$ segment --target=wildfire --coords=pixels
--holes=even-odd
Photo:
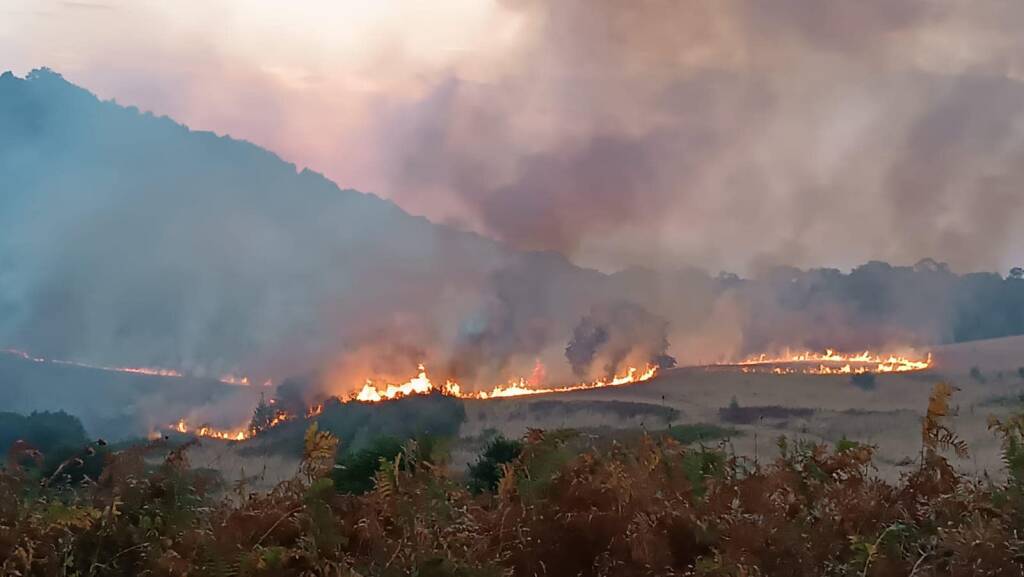
[[[464,391],[458,383],[450,380],[439,386],[435,385],[428,376],[426,368],[422,364],[418,366],[417,375],[404,383],[380,383],[368,378],[362,388],[351,395],[350,400],[361,402],[378,402],[416,395],[423,395],[435,392],[461,399],[476,399],[481,400],[575,391],[625,385],[645,381],[654,377],[657,372],[657,366],[647,366],[642,370],[632,367],[622,374],[611,378],[557,387],[541,387],[534,384],[543,381],[544,367],[538,363],[530,379],[522,378],[494,386],[490,390],[470,392]],[[247,426],[230,429],[218,429],[208,425],[190,426],[184,418],[170,425],[168,429],[184,434],[229,441],[243,441],[251,438],[264,430],[273,428],[298,416],[279,409],[267,424],[257,431]],[[325,404],[319,403],[306,409],[304,417],[309,420],[323,413]],[[269,404],[274,405],[276,400],[270,399]]]
[[[179,433],[195,435],[195,436],[229,441],[243,441],[251,438],[260,432],[254,430],[247,426],[230,429],[218,429],[207,425],[189,426],[185,419],[179,419],[176,423],[169,425],[170,429]],[[270,429],[294,418],[292,414],[282,411],[277,411],[274,416],[265,426],[263,430]],[[320,413],[307,413],[307,418]],[[321,412],[323,405],[318,405]]]
[[[648,366],[642,371],[631,366],[623,375],[607,379],[549,388],[533,386],[524,378],[497,385],[487,391],[467,392],[456,382],[448,380],[443,386],[437,387],[430,380],[423,365],[419,365],[417,376],[402,384],[386,384],[379,386],[372,380],[367,380],[361,390],[354,396],[355,400],[366,402],[377,402],[417,394],[426,394],[436,390],[450,396],[463,399],[490,399],[575,391],[622,385],[645,381],[654,377],[657,371],[657,366]]]
[[[775,374],[815,374],[820,375],[907,372],[924,370],[932,367],[932,357],[930,353],[925,357],[916,359],[893,354],[874,354],[869,351],[853,354],[843,354],[827,348],[823,353],[805,352],[787,354],[775,357],[763,354],[735,363],[718,366],[739,366],[743,372],[769,372]]]
[[[421,363],[418,367],[418,375],[405,383],[399,384],[386,384],[383,389],[377,387],[372,379],[367,379],[363,387],[355,396],[355,400],[366,402],[375,402],[407,396],[414,394],[427,394],[435,389],[427,375],[424,367]]]
[[[1,352],[17,356],[23,359],[37,363],[46,363],[84,368],[88,369],[122,373],[128,373],[162,377],[181,378],[186,376],[177,370],[155,367],[116,367],[90,364],[74,361],[39,357],[18,349],[3,349]],[[220,376],[217,380],[225,384],[240,385],[249,385],[251,381],[246,377],[229,374]],[[271,384],[268,380],[263,386],[268,386]]]
[[[202,437],[233,441],[240,441],[245,440],[251,437],[251,433],[248,429],[244,428],[233,430],[226,430],[216,429],[207,425],[203,425],[193,428],[188,426],[184,419],[180,419],[177,423],[171,425],[171,429],[183,434],[191,434]]]

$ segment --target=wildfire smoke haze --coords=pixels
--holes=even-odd
[[[50,575],[409,575],[594,576],[851,575],[878,577],[1024,574],[1024,0],[295,0],[0,0],[0,453],[0,577]]]
[[[72,359],[103,370],[241,384],[307,380],[287,406],[298,416],[324,399],[353,392],[372,400],[436,389],[469,399],[559,392],[643,379],[648,366],[702,366],[784,349],[878,350],[893,342],[922,351],[945,344],[1024,333],[1024,301],[1019,278],[1004,276],[1020,259],[1023,162],[1020,29],[1024,11],[1010,3],[980,0],[987,9],[972,13],[955,2],[858,2],[832,10],[813,0],[787,0],[772,10],[753,0],[729,2],[455,2],[421,18],[399,17],[401,2],[379,9],[352,2],[268,12],[234,0],[186,5],[110,0],[108,10],[43,0],[3,14],[9,34],[0,34],[14,70],[0,77],[0,343],[45,359]],[[879,353],[879,361],[816,359],[744,365],[746,371],[852,372],[919,369]],[[225,403],[192,413],[147,392],[139,407],[141,433],[186,414],[195,422],[241,422]],[[123,415],[96,401],[97,422],[121,424]],[[539,358],[548,374],[544,380],[508,377],[528,374]],[[310,28],[321,32],[282,37],[280,31]]]
[[[44,364],[49,363],[102,371],[175,378],[181,378],[186,375],[176,370],[156,367],[117,367],[96,365],[75,361],[40,357],[21,350],[8,348],[0,352],[10,354],[32,362]],[[216,381],[225,384],[246,386],[250,385],[249,378],[228,374],[217,376]],[[266,382],[263,386],[268,386],[272,383]]]

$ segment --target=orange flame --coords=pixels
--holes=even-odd
[[[184,419],[180,419],[178,422],[170,426],[171,429],[183,434],[192,434],[196,436],[232,441],[240,441],[245,440],[251,437],[250,431],[245,428],[241,428],[234,430],[223,430],[214,428],[207,425],[203,425],[193,428],[188,426]]]
[[[817,374],[821,375],[905,372],[926,370],[933,365],[931,353],[921,360],[893,354],[874,354],[869,351],[853,354],[838,353],[833,349],[827,349],[822,353],[807,352],[795,353],[787,353],[781,356],[774,357],[764,354],[748,358],[737,363],[726,364],[721,366],[739,366],[743,372],[768,372],[776,374]]]
[[[461,399],[477,399],[481,400],[584,390],[625,385],[649,380],[657,374],[657,366],[648,366],[641,370],[631,366],[624,374],[611,378],[557,387],[541,387],[536,385],[543,379],[543,366],[538,362],[530,379],[522,378],[498,385],[486,391],[464,392],[458,383],[450,380],[441,386],[435,386],[430,379],[424,366],[420,363],[416,376],[404,383],[378,383],[372,379],[367,379],[362,388],[351,395],[351,400],[362,402],[379,402],[414,395],[423,395],[435,392]],[[168,428],[181,433],[222,440],[237,441],[248,440],[260,432],[244,427],[227,430],[217,429],[206,425],[191,427],[182,419]],[[284,411],[279,411],[266,428],[272,428],[295,417]],[[324,411],[324,403],[310,406],[305,413],[305,419],[315,418]],[[270,404],[276,403],[271,399]]]
[[[372,380],[367,380],[363,387],[353,397],[356,401],[375,402],[399,398],[415,394],[426,394],[435,391],[457,398],[468,399],[492,399],[593,389],[641,382],[653,378],[657,372],[657,366],[648,366],[642,371],[634,367],[629,368],[623,375],[607,379],[550,388],[536,386],[524,378],[497,385],[488,391],[478,391],[472,392],[464,391],[458,383],[450,380],[440,387],[436,387],[427,375],[426,369],[420,364],[417,376],[402,384],[384,384],[379,386]]]

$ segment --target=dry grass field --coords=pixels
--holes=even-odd
[[[497,432],[509,437],[521,436],[529,429],[664,429],[671,425],[712,424],[735,429],[740,433],[728,440],[728,447],[739,456],[768,461],[777,454],[776,440],[783,435],[832,445],[844,438],[877,445],[876,464],[879,475],[892,480],[917,463],[921,446],[921,423],[933,385],[941,380],[954,385],[952,426],[971,448],[970,457],[953,461],[965,474],[1002,476],[998,439],[987,429],[988,418],[1024,409],[1024,381],[1018,369],[1024,365],[1024,336],[943,346],[932,349],[934,368],[916,373],[878,375],[872,388],[857,387],[847,375],[781,375],[692,367],[672,369],[647,382],[614,388],[465,403],[466,417],[452,455],[452,466],[459,470],[474,457],[481,437]],[[256,486],[269,487],[293,474],[299,459],[270,452],[251,451],[252,445],[206,440],[190,453],[194,466],[216,468],[231,482],[246,476]],[[730,413],[727,409],[734,400],[741,410]],[[241,446],[250,446],[246,454],[238,454]]]
[[[476,434],[491,427],[509,436],[521,435],[528,427],[666,427],[666,421],[653,412],[624,418],[612,410],[570,410],[573,404],[594,407],[597,400],[611,407],[614,402],[645,404],[677,412],[672,424],[710,423],[734,427],[742,433],[729,441],[738,455],[762,459],[774,457],[777,437],[784,435],[833,444],[844,437],[876,445],[879,474],[890,478],[919,458],[921,423],[933,385],[942,380],[958,388],[953,397],[955,431],[971,445],[971,457],[956,463],[965,473],[1000,475],[999,443],[987,429],[987,417],[1024,409],[1024,379],[1018,369],[1024,366],[1024,336],[935,347],[932,352],[935,365],[926,372],[878,375],[873,387],[867,389],[854,385],[847,375],[768,374],[690,367],[669,370],[649,381],[631,386],[568,393],[556,397],[567,409],[530,421],[522,418],[522,406],[537,402],[538,398],[511,399],[487,404],[467,405],[466,434]],[[733,401],[754,417],[752,422],[727,422],[722,413]]]

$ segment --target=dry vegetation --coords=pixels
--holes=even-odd
[[[297,475],[269,492],[253,492],[243,482],[219,493],[211,478],[189,467],[185,445],[169,451],[159,468],[146,467],[146,457],[158,444],[111,453],[101,476],[71,486],[62,482],[62,474],[76,465],[75,457],[50,478],[32,478],[30,465],[38,456],[28,446],[14,446],[0,481],[0,573],[7,575],[323,576],[672,575],[744,576],[763,575],[951,576],[1018,575],[1024,570],[1024,417],[1015,417],[990,424],[1003,440],[1008,479],[997,483],[964,478],[946,461],[945,453],[967,450],[946,423],[951,388],[936,387],[923,422],[920,464],[896,483],[872,476],[872,447],[850,442],[832,448],[780,439],[778,458],[769,464],[755,464],[718,449],[687,448],[668,436],[649,436],[584,452],[569,450],[574,432],[529,432],[516,458],[501,466],[495,491],[475,494],[449,472],[432,450],[410,441],[393,460],[381,460],[372,491],[359,495],[340,493],[331,479],[339,439],[314,427],[307,432],[302,465]]]

